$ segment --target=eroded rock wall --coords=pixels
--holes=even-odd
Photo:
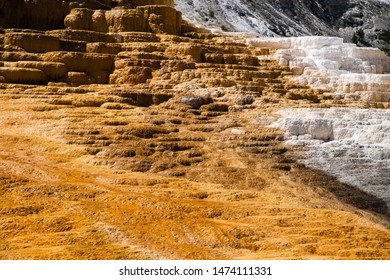
[[[109,11],[87,9],[83,8],[73,9],[65,18],[64,22],[66,28],[80,30],[87,30],[101,32],[150,32],[177,35],[181,35],[181,13],[169,6],[157,5],[151,6],[140,6],[135,9],[129,9],[125,7],[118,7]]]
[[[31,1],[15,0],[3,0],[0,7],[0,25],[4,28],[21,28],[43,30],[49,30],[53,29],[64,28],[64,18],[72,9],[80,7],[94,9],[105,9],[103,10],[111,9],[112,4],[112,0],[98,0],[100,1],[90,0],[64,1],[52,0],[35,0]]]

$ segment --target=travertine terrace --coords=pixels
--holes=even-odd
[[[319,171],[310,170],[298,162],[300,150],[284,144],[284,131],[270,126],[278,117],[277,110],[289,108],[372,107],[385,109],[389,107],[388,99],[361,99],[329,94],[328,90],[303,81],[297,75],[305,71],[289,64],[287,48],[246,36],[214,34],[186,23],[174,8],[171,0],[142,1],[81,1],[68,3],[48,20],[39,14],[26,16],[32,30],[16,15],[0,36],[0,259],[390,259],[390,226],[387,204],[379,198],[341,182]],[[9,1],[0,1],[0,6],[4,8]]]

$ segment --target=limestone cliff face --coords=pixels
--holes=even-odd
[[[276,36],[329,35],[342,37],[348,41],[357,43],[362,46],[370,46],[379,47],[390,55],[390,2],[374,0],[365,1],[359,0],[299,0],[295,1],[275,0],[254,1],[250,0],[237,1],[229,0],[216,1],[194,0],[189,1],[177,0],[176,7],[190,20],[212,28],[221,28],[226,31],[242,31],[261,35]]]

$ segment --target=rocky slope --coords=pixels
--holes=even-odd
[[[271,1],[267,0],[261,1],[246,0],[242,1],[225,0],[221,1],[185,0],[178,0],[175,5],[191,22],[212,28],[221,29],[225,31],[240,31],[264,36],[279,36],[326,35],[342,37],[348,42],[359,43],[357,45],[379,47],[390,55],[390,3],[386,1],[370,0],[335,0],[331,1],[325,0]]]
[[[342,182],[321,171],[308,168],[299,162],[301,150],[284,143],[284,130],[270,126],[280,117],[279,110],[290,108],[324,109],[335,106],[356,108],[369,107],[388,109],[386,68],[387,62],[379,51],[363,49],[367,56],[357,56],[353,46],[340,44],[335,52],[328,51],[331,38],[298,38],[288,41],[213,34],[184,23],[170,0],[104,1],[79,1],[70,3],[63,1],[63,27],[49,22],[39,30],[29,28],[37,18],[46,19],[38,13],[24,16],[29,25],[3,24],[5,29],[0,38],[0,259],[388,259],[390,255],[389,209],[384,197]],[[370,83],[364,79],[355,85],[365,92],[367,98],[351,98],[345,93],[352,85],[341,87],[339,95],[328,94],[321,76],[310,80],[305,73],[318,71],[317,67],[336,67],[338,59],[328,54],[340,55],[350,62],[348,69],[332,69],[335,89],[342,74],[354,75],[354,71],[365,70],[367,75],[379,75],[381,83]],[[2,1],[3,13],[11,2],[37,9],[44,1]],[[306,46],[306,51],[295,49],[298,44]]]

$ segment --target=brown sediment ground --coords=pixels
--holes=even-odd
[[[65,105],[48,105],[43,91],[53,92],[51,88],[16,86],[11,89],[3,89],[0,101],[0,122],[1,128],[0,147],[0,259],[388,259],[390,255],[389,216],[382,213],[387,210],[381,201],[318,172],[306,169],[295,162],[295,152],[283,145],[282,132],[258,123],[272,115],[275,108],[286,105],[264,105],[248,111],[222,112],[189,109],[175,98],[162,104],[145,107],[130,106],[122,110],[107,109],[107,106],[91,107],[77,107]]]

